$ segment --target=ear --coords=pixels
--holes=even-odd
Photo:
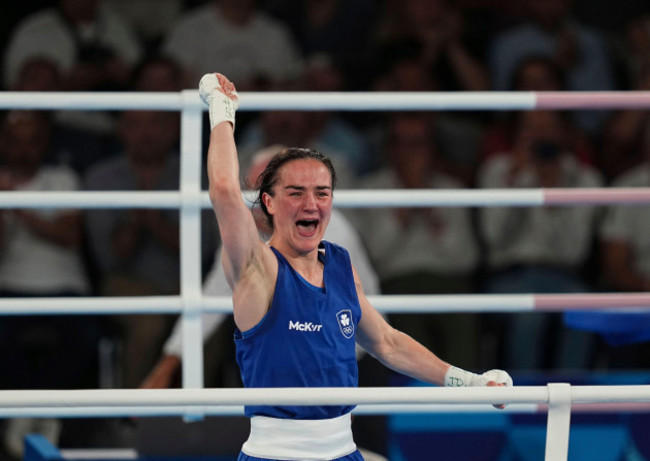
[[[273,215],[274,213],[273,202],[274,204],[273,197],[269,194],[265,192],[264,191],[261,198],[269,214]]]

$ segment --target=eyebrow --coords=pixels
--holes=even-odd
[[[303,191],[307,188],[303,186],[293,185],[288,185],[284,187],[285,190],[290,189]],[[318,190],[332,190],[331,186],[316,186],[317,191]]]

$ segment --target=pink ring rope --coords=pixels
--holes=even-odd
[[[542,110],[553,109],[557,110],[570,109],[647,109],[650,105],[650,91],[607,92],[535,92],[536,101],[535,108]]]

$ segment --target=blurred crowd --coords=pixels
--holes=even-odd
[[[162,92],[196,88],[202,74],[216,70],[228,76],[240,91],[412,91],[597,91],[650,89],[650,4],[645,0],[521,0],[86,0],[35,0],[0,6],[1,87],[6,91],[107,91]],[[342,189],[650,187],[650,117],[645,110],[591,110],[587,111],[337,112],[268,111],[239,113],[236,132],[243,172],[252,167],[258,153],[273,145],[308,146],[333,157]],[[382,294],[452,294],[638,292],[650,289],[650,206],[571,206],[565,207],[409,208],[343,210],[361,240]],[[169,210],[7,210],[0,210],[0,297],[177,295],[179,291],[179,214]],[[179,115],[169,112],[9,111],[0,116],[0,190],[175,190],[179,184]],[[647,368],[650,314],[569,313],[390,315],[391,321],[448,360],[468,369],[547,370]],[[0,366],[14,372],[1,374],[0,389],[139,387],[156,363],[176,318],[168,315],[132,316],[0,317]],[[212,214],[206,211],[202,224],[203,274],[208,277],[220,241]],[[232,367],[213,364],[206,384],[232,385]],[[232,324],[226,323],[214,350],[230,348]],[[14,449],[7,435],[4,448]]]

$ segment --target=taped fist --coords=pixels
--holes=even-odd
[[[475,387],[498,386],[509,387],[513,386],[513,381],[509,374],[505,371],[496,369],[490,370],[480,375],[452,366],[445,373],[444,384],[447,387]],[[505,408],[505,404],[495,404],[494,407],[501,409]]]
[[[201,79],[199,85],[199,93],[201,98],[209,107],[209,113],[211,129],[218,124],[228,120],[233,126],[233,131],[235,126],[235,113],[239,105],[239,101],[237,92],[233,83],[228,80],[224,75],[217,73],[205,74]]]

